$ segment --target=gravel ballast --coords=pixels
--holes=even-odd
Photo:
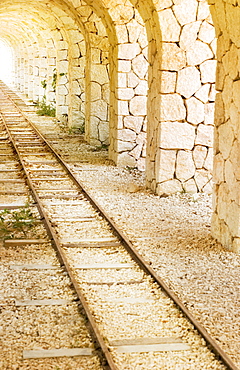
[[[131,240],[134,245],[145,259],[156,271],[159,275],[178,296],[199,321],[216,340],[237,365],[240,366],[240,325],[239,321],[240,305],[240,256],[225,249],[211,237],[210,229],[211,209],[211,196],[206,194],[178,194],[163,198],[155,195],[145,188],[144,174],[131,169],[123,168],[117,168],[108,160],[106,151],[94,151],[94,148],[83,142],[80,136],[65,133],[54,119],[42,117],[37,117],[33,114],[29,114],[31,119],[59,152],[87,189]]]

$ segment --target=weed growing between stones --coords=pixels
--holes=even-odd
[[[44,96],[41,101],[36,104],[38,108],[36,112],[38,115],[43,116],[48,116],[55,117],[56,113],[56,108],[51,104],[47,104],[46,101],[46,97]]]
[[[28,231],[33,228],[36,224],[36,219],[31,210],[29,204],[26,204],[25,206],[13,211],[5,209],[0,212],[0,239],[3,240],[7,239],[11,239],[18,235],[23,238],[27,236]]]

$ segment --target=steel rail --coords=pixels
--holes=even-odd
[[[72,171],[65,162],[48,141],[22,111],[15,103],[13,99],[10,96],[9,98],[30,125],[46,144],[55,156],[60,162],[71,178],[86,196],[95,209],[97,209],[100,213],[108,222],[111,226],[114,233],[120,240],[132,257],[141,267],[149,275],[160,285],[165,292],[175,303],[207,342],[211,349],[222,361],[230,370],[240,370],[226,353],[222,349],[216,341],[196,319],[186,306],[181,301],[175,293],[168,287],[164,281],[143,258],[126,235],[122,231],[115,222],[98,203],[94,196],[87,191],[82,183],[77,179]],[[52,234],[55,234],[54,229]],[[49,226],[51,228],[50,223]]]

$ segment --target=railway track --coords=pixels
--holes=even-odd
[[[179,300],[141,257],[121,231],[88,194],[59,155],[44,139],[19,108],[25,104],[3,84],[0,84],[2,90],[0,94],[1,115],[6,131],[5,137],[11,141],[23,169],[34,200],[37,204],[39,212],[44,221],[49,238],[56,249],[61,264],[66,269],[89,320],[94,338],[105,355],[109,368],[117,370],[128,369],[227,369],[237,370],[237,368],[217,344],[199,324]],[[10,163],[11,158],[6,153],[5,164]]]

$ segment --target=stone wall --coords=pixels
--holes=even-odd
[[[218,61],[217,72],[217,82],[216,87],[218,91],[216,98],[215,129],[214,162],[214,207],[212,221],[212,232],[214,237],[218,240],[226,247],[238,252],[240,252],[240,171],[239,163],[240,157],[240,129],[239,125],[240,121],[240,28],[240,7],[236,1],[215,1],[211,0],[211,10],[216,28],[218,39],[218,48],[217,57]]]

